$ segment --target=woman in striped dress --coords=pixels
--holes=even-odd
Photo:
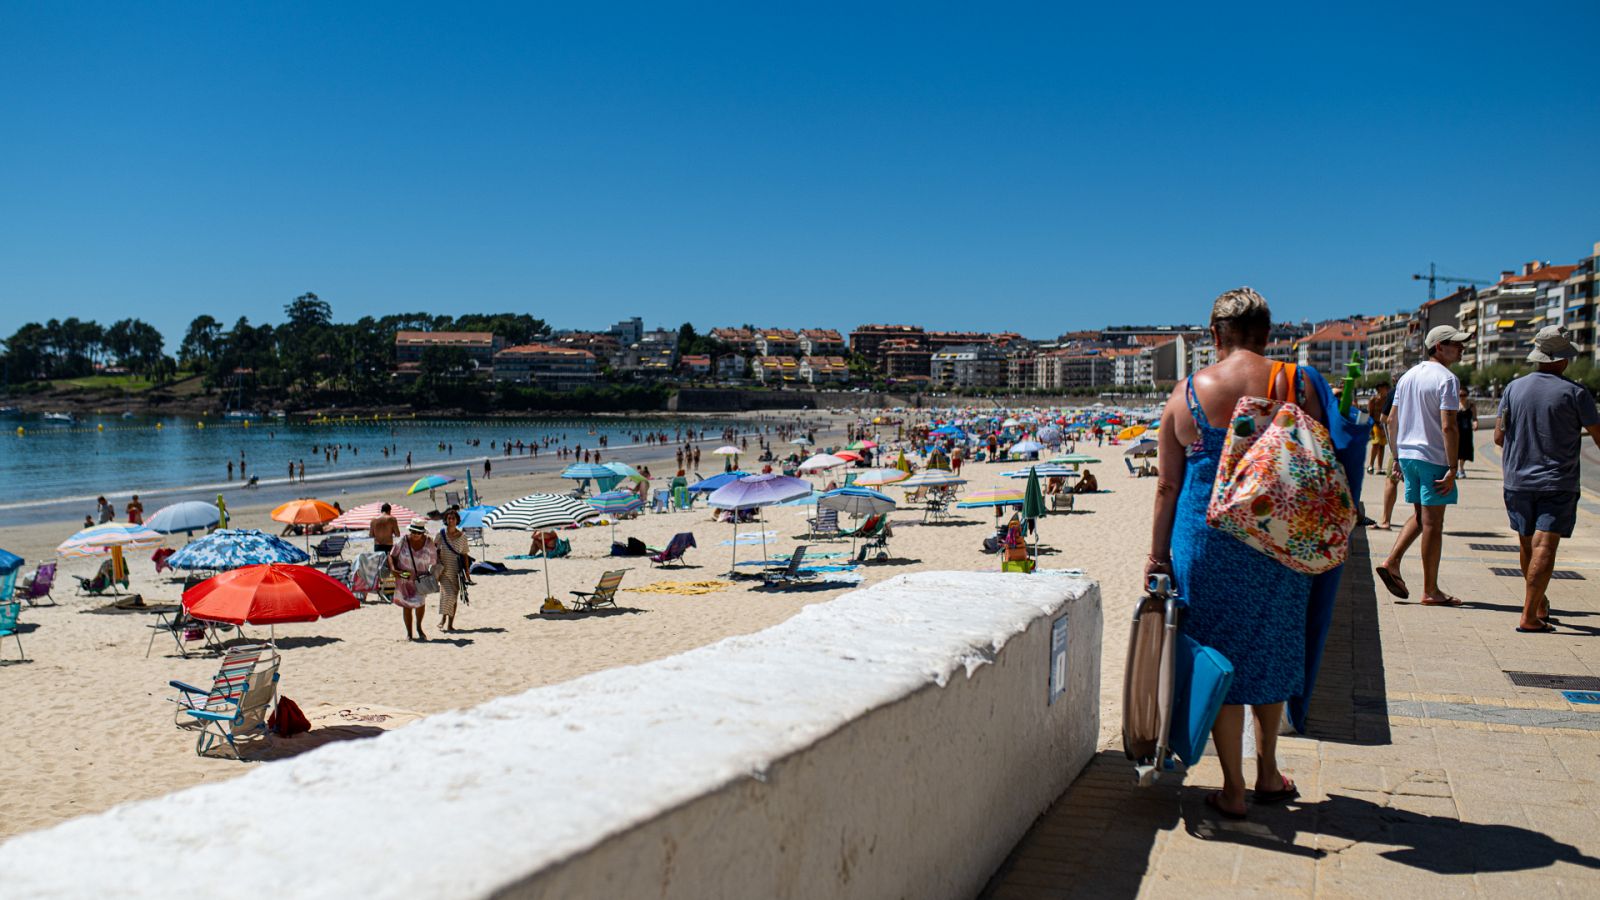
[[[437,543],[441,567],[439,572],[440,594],[440,628],[447,632],[453,632],[457,600],[462,590],[470,564],[467,537],[459,527],[461,514],[452,508],[444,514],[445,529],[439,535]]]

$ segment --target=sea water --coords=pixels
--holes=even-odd
[[[409,451],[417,477],[436,471],[460,477],[468,461],[486,457],[503,460],[505,442],[540,443],[540,460],[552,456],[558,446],[599,449],[599,437],[606,436],[610,451],[636,443],[635,435],[665,432],[669,448],[688,429],[700,430],[713,442],[728,427],[745,434],[780,421],[754,418],[598,417],[503,419],[351,419],[310,422],[267,418],[248,422],[178,417],[138,417],[126,419],[114,416],[83,416],[74,425],[53,425],[36,416],[0,419],[0,480],[5,486],[0,505],[203,485],[226,484],[231,460],[233,483],[241,483],[240,454],[245,462],[244,477],[257,476],[264,481],[288,478],[290,465],[304,462],[306,478],[401,468]],[[324,449],[339,448],[337,463]]]

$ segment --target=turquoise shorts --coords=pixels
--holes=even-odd
[[[1458,489],[1453,486],[1449,493],[1440,494],[1435,487],[1435,481],[1443,478],[1450,470],[1447,466],[1435,464],[1427,461],[1403,458],[1399,460],[1405,484],[1404,498],[1405,502],[1425,506],[1439,506],[1456,505],[1458,497]]]

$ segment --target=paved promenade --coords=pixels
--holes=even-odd
[[[1562,547],[1549,594],[1560,633],[1528,636],[1514,632],[1523,594],[1515,540],[1501,507],[1499,461],[1486,431],[1479,431],[1479,459],[1462,483],[1462,503],[1447,516],[1441,586],[1467,602],[1460,608],[1432,608],[1394,600],[1374,581],[1372,566],[1385,556],[1405,515],[1397,508],[1396,532],[1358,529],[1312,710],[1309,733],[1280,740],[1281,764],[1300,786],[1300,800],[1279,808],[1252,808],[1248,822],[1223,821],[1202,802],[1222,781],[1214,755],[1182,778],[1167,776],[1155,788],[1137,788],[1119,746],[1105,750],[1023,840],[983,894],[990,900],[1075,896],[1195,898],[1208,896],[1525,897],[1600,896],[1600,706],[1568,702],[1561,689],[1600,690],[1600,496],[1586,490],[1576,533]],[[1420,595],[1421,573],[1414,549],[1401,570],[1415,598]],[[1381,479],[1369,479],[1363,498],[1375,519],[1381,506]]]

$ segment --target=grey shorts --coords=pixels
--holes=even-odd
[[[1511,527],[1521,536],[1530,536],[1536,531],[1557,533],[1564,538],[1571,537],[1575,524],[1579,492],[1504,490],[1504,501]]]

